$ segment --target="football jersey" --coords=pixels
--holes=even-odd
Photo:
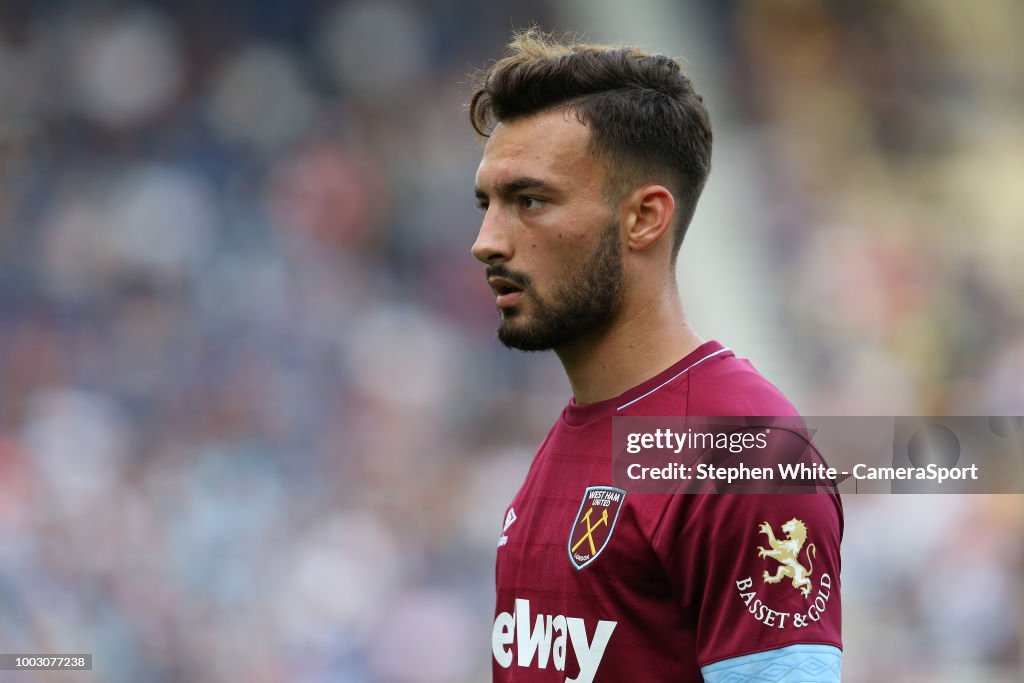
[[[703,683],[702,669],[727,660],[799,644],[840,647],[840,548],[843,520],[839,494],[643,494],[631,493],[613,484],[612,421],[615,416],[798,416],[789,401],[745,360],[711,340],[668,369],[618,397],[584,406],[570,401],[540,447],[520,489],[507,509],[497,551],[496,576],[497,599],[492,634],[493,676],[496,682],[620,683],[624,681]]]

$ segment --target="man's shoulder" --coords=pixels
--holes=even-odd
[[[741,415],[789,416],[797,414],[796,409],[780,389],[767,379],[746,359],[730,355],[694,374],[689,378],[688,413],[692,415],[709,415],[718,416]]]
[[[797,416],[796,409],[782,391],[760,373],[747,359],[737,357],[728,348],[726,351],[692,369],[669,386],[651,397],[655,399],[645,406],[647,414],[711,416]]]

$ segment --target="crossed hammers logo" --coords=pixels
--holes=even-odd
[[[603,509],[601,518],[595,524],[591,525],[590,518],[595,508],[591,507],[580,521],[580,525],[586,523],[587,527],[587,533],[572,547],[571,551],[575,552],[580,545],[585,541],[589,541],[590,550],[592,555],[596,554],[596,548],[592,536],[593,532],[602,524],[607,525],[609,516],[607,509]]]

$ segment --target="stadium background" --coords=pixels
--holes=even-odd
[[[644,45],[683,57],[710,107],[716,131],[715,170],[682,256],[683,287],[699,329],[749,357],[809,414],[1021,414],[1024,410],[1024,166],[1024,7],[1018,2],[795,0],[772,2],[369,0],[106,3],[5,0],[0,5],[0,624],[0,652],[93,652],[92,674],[0,674],[0,680],[466,683],[488,679],[494,546],[505,506],[568,391],[555,358],[508,353],[494,339],[494,306],[469,249],[478,225],[470,186],[480,150],[465,120],[466,74],[500,53],[511,29],[531,23]],[[1024,507],[1020,496],[848,497],[844,552],[845,682],[1018,681],[1022,673]]]

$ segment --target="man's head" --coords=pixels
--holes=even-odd
[[[676,61],[630,48],[559,43],[533,30],[516,36],[508,55],[483,72],[469,109],[474,128],[488,140],[477,176],[477,196],[487,212],[473,254],[488,265],[488,278],[496,292],[502,319],[499,336],[506,345],[532,350],[561,347],[611,322],[618,313],[633,272],[623,266],[623,255],[643,252],[670,271],[710,169],[711,133],[706,110]]]

